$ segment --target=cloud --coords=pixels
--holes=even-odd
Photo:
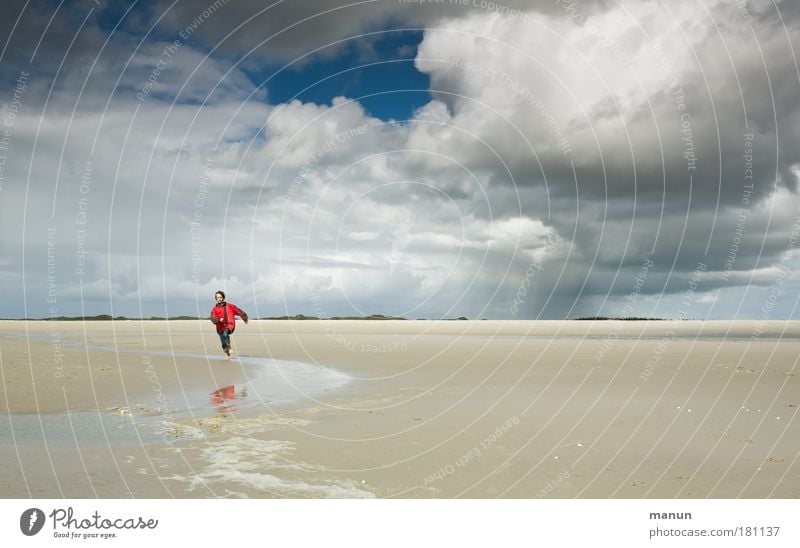
[[[203,23],[192,33],[192,40],[209,48],[216,48],[228,55],[250,55],[293,62],[304,63],[302,57],[312,52],[323,57],[335,55],[351,39],[359,48],[363,40],[358,39],[366,34],[402,28],[424,28],[434,26],[442,19],[466,17],[472,14],[485,15],[495,14],[525,20],[527,11],[548,12],[562,12],[557,2],[514,0],[502,2],[466,1],[436,2],[396,0],[361,1],[339,0],[311,0],[300,2],[235,2],[223,0],[187,0],[176,4],[164,0],[156,3],[146,24],[142,24],[142,30],[157,25],[164,32],[180,32],[201,19]],[[592,11],[607,2],[583,0],[582,7]],[[207,18],[202,17],[204,13],[211,12]]]
[[[798,96],[787,91],[794,86],[775,75],[797,73],[789,45],[798,39],[798,26],[789,20],[785,27],[761,28],[753,37],[748,20],[736,16],[737,7],[724,2],[708,5],[709,14],[698,14],[695,6],[686,4],[671,9],[649,2],[587,15],[582,25],[566,17],[540,16],[530,21],[482,15],[453,19],[426,33],[416,66],[429,75],[437,97],[448,106],[453,122],[465,132],[446,142],[453,155],[475,169],[493,161],[491,150],[499,150],[521,184],[547,185],[553,193],[573,193],[576,179],[581,197],[595,198],[684,201],[690,190],[693,207],[705,208],[737,202],[741,192],[731,192],[732,181],[742,179],[745,137],[753,134],[754,197],[765,198],[775,180],[792,189],[796,183],[790,167],[798,163],[796,120],[800,107]]]
[[[237,296],[235,302],[258,315],[380,313],[424,317],[558,318],[600,314],[759,317],[779,278],[785,289],[797,286],[792,238],[797,224],[798,84],[792,52],[800,14],[790,5],[751,4],[748,17],[731,3],[682,4],[585,2],[508,3],[508,10],[459,4],[284,2],[256,15],[268,4],[232,3],[182,2],[132,12],[113,36],[99,9],[76,35],[86,11],[65,11],[44,34],[51,13],[43,4],[28,8],[18,27],[34,33],[9,42],[5,81],[12,82],[43,35],[12,136],[13,158],[3,170],[3,287],[16,314],[47,315],[49,284],[56,283],[59,311],[153,315],[204,312],[214,290],[222,288]],[[321,45],[405,25],[426,27],[414,65],[430,77],[433,98],[404,123],[385,122],[369,115],[360,103],[340,96],[327,105],[298,101],[268,105],[269,92],[247,76],[255,65],[290,62]],[[649,265],[632,310],[625,307],[644,265]],[[785,297],[769,316],[795,314]],[[699,277],[689,305],[684,302],[694,275]],[[62,64],[58,54],[75,38],[73,48]],[[54,249],[56,265],[51,281],[47,262]],[[11,94],[0,96],[7,118]]]

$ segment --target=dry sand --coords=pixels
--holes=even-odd
[[[239,326],[233,340],[241,356],[272,358],[280,362],[224,361],[212,326],[208,321],[48,322],[0,322],[0,433],[0,488],[5,498],[96,497],[293,497],[738,498],[800,498],[800,366],[800,322],[733,322],[255,321]],[[296,373],[309,381],[348,378],[347,384],[318,388],[287,402],[240,388],[264,371],[283,376]],[[211,394],[223,386],[234,385],[237,399],[222,401]],[[181,398],[202,394],[196,408],[181,411]],[[114,437],[115,430],[142,434]],[[102,426],[92,426],[91,418],[102,417]]]

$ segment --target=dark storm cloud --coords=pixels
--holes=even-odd
[[[33,62],[56,68],[71,44],[71,54],[80,57],[95,52],[101,34],[93,24],[83,25],[85,19],[96,21],[97,13],[96,6],[91,2],[86,2],[79,10],[68,4],[59,8],[56,2],[12,0],[3,5],[4,14],[0,21],[0,34],[4,39],[2,43],[4,66]]]
[[[630,291],[630,283],[645,260],[654,262],[644,295],[681,297],[700,262],[708,269],[699,291],[768,284],[768,278],[752,275],[784,260],[796,211],[796,169],[800,163],[798,75],[793,53],[799,37],[796,10],[784,13],[782,22],[771,5],[748,18],[733,4],[717,3],[706,11],[689,4],[672,5],[672,12],[657,4],[635,4],[633,12],[601,14],[580,24],[567,16],[538,27],[496,19],[493,31],[482,31],[480,20],[450,21],[449,27],[427,33],[421,49],[420,69],[430,74],[436,98],[448,104],[451,122],[472,132],[473,138],[451,138],[443,148],[474,171],[488,171],[493,184],[513,185],[521,194],[524,213],[542,219],[571,245],[571,254],[551,254],[535,294],[540,298],[551,291],[590,309],[608,295],[612,302]],[[528,303],[534,316],[541,299]],[[514,211],[519,205],[509,200],[505,212]],[[512,170],[509,175],[500,168],[501,161]]]
[[[698,43],[681,45],[689,56],[679,62],[667,55],[670,43],[644,43],[639,52],[638,74],[652,65],[660,68],[658,88],[619,84],[612,75],[592,74],[592,66],[576,58],[574,67],[560,69],[562,75],[575,71],[585,74],[585,84],[603,91],[607,95],[573,118],[565,118],[563,113],[577,106],[557,103],[532,86],[527,96],[528,104],[518,98],[515,108],[531,112],[530,124],[517,127],[510,125],[517,117],[504,119],[489,109],[502,106],[505,96],[478,96],[487,107],[481,113],[486,131],[478,135],[496,150],[500,150],[522,184],[543,184],[547,178],[554,193],[574,194],[573,163],[577,174],[577,189],[582,199],[621,199],[660,200],[679,203],[691,195],[694,210],[734,204],[740,200],[746,169],[754,200],[762,199],[772,191],[774,180],[794,191],[797,181],[791,167],[800,163],[800,138],[797,121],[800,117],[797,68],[792,53],[800,38],[797,21],[784,19],[785,26],[759,27],[754,37],[741,21],[734,27],[720,27]],[[476,108],[464,82],[484,79],[484,73],[499,75],[501,80],[526,84],[525,73],[500,59],[482,66],[479,60],[472,71],[431,67],[434,88],[450,92],[437,95],[452,105],[455,116]],[[474,145],[467,156],[470,167],[477,168],[491,160],[486,148]],[[545,86],[559,86],[550,75],[508,47],[507,54],[540,73]],[[552,145],[555,130],[562,131],[570,154]],[[530,105],[535,101],[538,109],[556,118],[551,125]],[[521,136],[543,146],[530,151]],[[632,73],[621,63],[617,68],[629,80]],[[578,89],[559,89],[556,94],[567,96]],[[456,57],[440,56],[445,64],[453,65]],[[468,44],[466,40],[454,33],[449,39]],[[437,48],[425,48],[425,54],[436,55]],[[699,17],[709,28],[715,22]],[[742,159],[748,146],[751,158]],[[515,99],[509,88],[503,92]],[[545,53],[533,51],[534,58]]]
[[[442,1],[410,0],[288,0],[280,2],[269,0],[238,2],[227,0],[184,0],[172,6],[171,0],[160,0],[152,11],[151,23],[163,15],[159,23],[163,28],[177,30],[189,28],[204,11],[213,10],[213,24],[201,26],[192,38],[202,41],[206,47],[218,47],[227,54],[239,55],[251,52],[271,57],[292,60],[324,46],[321,55],[334,55],[341,46],[333,43],[356,37],[360,34],[383,30],[390,25],[394,28],[424,28],[443,18],[457,18],[476,13],[486,14],[497,13],[512,17],[524,17],[527,12],[546,13],[566,16],[568,5],[575,3],[558,0],[507,0],[495,2],[480,0],[446,0]],[[605,0],[583,0],[580,6],[590,12],[609,4]]]

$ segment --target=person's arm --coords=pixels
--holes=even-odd
[[[240,316],[246,325],[248,323],[249,319],[248,320],[248,315],[243,311],[237,307],[234,306],[234,313]]]

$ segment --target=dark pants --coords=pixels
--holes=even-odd
[[[231,331],[225,328],[219,335],[223,351],[227,353],[227,351],[230,346],[230,339]]]

